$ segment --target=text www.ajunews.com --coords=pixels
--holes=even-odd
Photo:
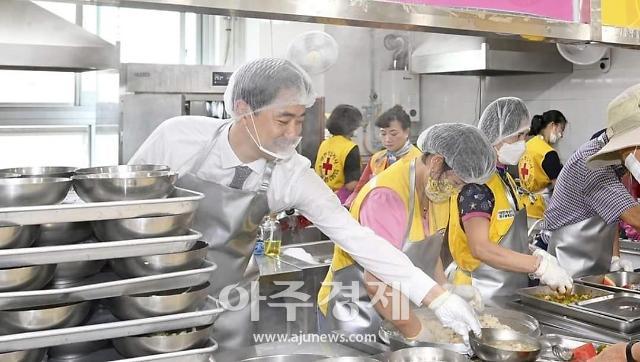
[[[376,342],[376,334],[353,334],[349,335],[331,334],[289,334],[267,333],[261,333],[259,334],[252,334],[255,344],[277,342],[282,343],[286,342],[291,343],[295,343],[299,345],[305,343],[343,343],[354,342],[358,343],[371,342]]]

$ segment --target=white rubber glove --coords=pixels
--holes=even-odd
[[[632,272],[634,269],[633,264],[628,260],[621,259],[619,256],[613,256],[611,261],[610,270],[612,272],[616,272],[621,270],[627,272]]]
[[[476,312],[482,312],[484,309],[484,304],[479,290],[475,287],[471,285],[455,285],[447,283],[443,287],[447,290],[459,296],[469,303],[473,307]]]
[[[548,286],[562,294],[570,293],[573,287],[573,281],[570,275],[558,264],[557,259],[542,249],[538,249],[532,254],[540,258],[540,263],[533,275],[537,278],[539,278],[541,283]]]
[[[419,333],[415,336],[413,337],[409,337],[405,338],[408,340],[415,341],[413,340],[420,342],[433,341],[433,334],[431,330],[425,326],[425,322],[422,318],[418,317],[419,322],[420,321],[421,325],[421,329]]]
[[[473,330],[476,335],[481,335],[481,326],[475,315],[472,307],[460,297],[447,291],[439,296],[429,304],[429,308],[432,310],[443,326],[451,328],[455,332],[463,337],[465,345],[469,346],[468,335],[470,330]]]

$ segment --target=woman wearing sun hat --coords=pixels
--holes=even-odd
[[[609,103],[606,132],[584,144],[570,157],[560,174],[556,183],[553,197],[545,213],[542,237],[549,245],[548,252],[556,256],[560,264],[564,266],[573,277],[605,273],[622,269],[627,270],[633,269],[631,263],[620,260],[617,242],[617,228],[619,219],[636,228],[640,227],[640,206],[627,190],[616,174],[615,165],[624,165],[636,180],[640,180],[640,88],[639,84],[626,90]]]

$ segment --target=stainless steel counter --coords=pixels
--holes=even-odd
[[[254,257],[259,269],[260,277],[267,277],[273,275],[275,275],[301,272],[301,269],[295,266],[292,261],[287,262],[288,259],[285,255],[285,258],[276,258],[264,255]]]
[[[287,255],[281,255],[276,258],[263,255],[254,257],[260,272],[259,286],[261,299],[259,312],[260,316],[259,321],[254,322],[254,329],[256,333],[277,333],[290,335],[300,333],[317,333],[317,304],[316,299],[320,286],[326,275],[330,262],[327,256],[332,254],[334,244],[330,241],[319,241],[283,246],[283,251],[291,247],[300,247],[324,263],[313,264]]]

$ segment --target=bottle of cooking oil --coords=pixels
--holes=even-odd
[[[268,256],[275,257],[279,256],[280,254],[282,236],[282,232],[280,228],[280,224],[276,218],[275,214],[270,215],[263,225],[264,235],[264,254]]]

